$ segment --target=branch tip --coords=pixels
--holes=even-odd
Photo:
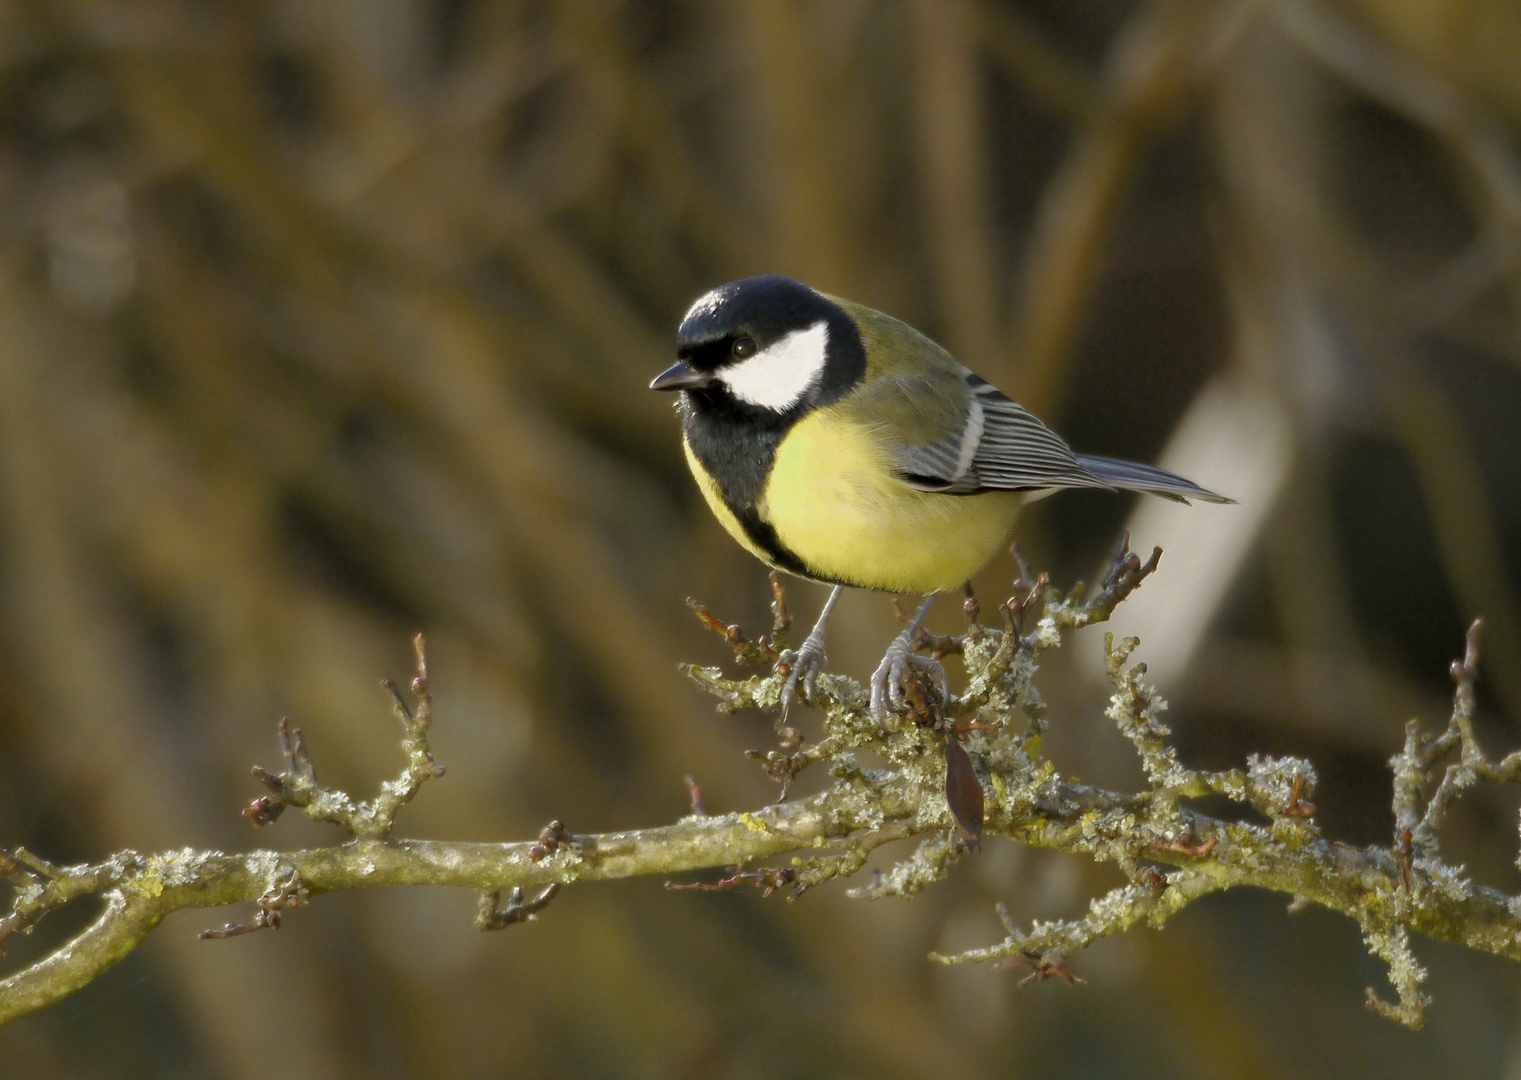
[[[278,883],[259,897],[255,919],[248,923],[229,923],[218,929],[208,929],[198,934],[198,940],[225,939],[267,929],[278,930],[281,926],[283,912],[300,906],[303,902],[301,874],[293,869],[287,879]]]
[[[32,853],[23,846],[17,846],[10,854],[9,862],[13,864],[18,863],[39,880],[48,881],[55,880],[63,876],[63,871],[52,863]]]
[[[381,678],[380,683],[390,696],[392,700],[394,713],[404,726],[409,726],[415,721],[412,712],[402,695],[396,683],[391,678]]]
[[[254,828],[261,829],[274,824],[283,813],[287,804],[276,795],[269,795],[256,798],[241,812]],[[261,780],[274,778],[256,767],[256,772]]]
[[[768,575],[771,594],[771,610],[773,618],[770,645],[777,650],[786,649],[792,620],[788,609],[785,589],[779,572],[773,569]]]
[[[736,871],[716,882],[679,883],[667,880],[664,884],[665,889],[676,891],[696,890],[713,892],[729,891],[746,884],[751,885],[761,892],[763,897],[768,897],[778,890],[798,882],[798,872],[791,867],[762,868],[751,871]]]
[[[964,596],[962,608],[967,628],[967,637],[974,640],[979,639],[982,633],[982,628],[979,622],[980,610],[980,604],[970,581],[963,585],[963,592]]]
[[[538,913],[550,903],[562,888],[558,882],[549,885],[533,898],[525,900],[522,887],[514,887],[511,891],[508,906],[499,909],[500,892],[481,893],[475,924],[478,929],[485,931],[499,930],[518,923],[536,921]]]
[[[737,663],[755,666],[767,666],[777,663],[781,658],[778,643],[785,645],[785,622],[790,626],[790,620],[785,619],[785,602],[782,600],[781,617],[775,615],[777,602],[773,601],[773,626],[782,628],[774,631],[770,642],[763,638],[755,642],[749,639],[738,624],[727,624],[718,618],[710,609],[690,596],[686,602],[703,627],[712,633],[722,638],[732,651]],[[780,582],[773,582],[773,588],[779,590]]]
[[[686,774],[683,779],[688,792],[690,812],[693,816],[706,816],[707,812],[704,803],[704,791],[691,774]]]
[[[1003,958],[995,962],[993,966],[995,970],[1006,970],[1018,968],[1027,968],[1031,971],[1015,985],[1020,988],[1034,982],[1055,978],[1060,979],[1070,985],[1086,984],[1086,980],[1074,973],[1061,957],[1053,954],[1040,954],[1031,952]]]
[[[418,632],[414,635],[412,643],[416,660],[416,676],[413,681],[412,688],[415,695],[424,696],[428,693],[428,667],[425,636],[422,632]]]
[[[528,861],[536,863],[555,855],[563,844],[571,838],[560,820],[552,820],[539,834],[537,840],[528,851]]]

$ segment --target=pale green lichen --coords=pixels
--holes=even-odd
[[[951,868],[967,851],[965,844],[954,831],[947,830],[927,837],[910,857],[897,863],[885,873],[875,874],[869,884],[849,890],[848,895],[860,899],[878,899],[890,896],[910,898],[932,883],[942,880],[949,874]]]
[[[843,675],[826,674],[817,681],[823,736],[813,743],[784,743],[776,775],[823,762],[830,776],[821,794],[751,812],[686,818],[663,828],[565,838],[550,852],[535,844],[464,844],[390,839],[395,813],[437,769],[423,737],[429,715],[422,699],[415,719],[401,706],[406,768],[367,803],[317,785],[298,735],[286,732],[287,771],[266,781],[311,816],[347,827],[358,839],[345,845],[284,854],[265,851],[236,855],[183,850],[146,858],[126,851],[96,865],[24,871],[0,935],[26,929],[47,910],[91,892],[108,898],[106,914],[62,950],[0,982],[0,1023],[57,999],[115,963],[170,910],[257,900],[281,888],[299,888],[303,895],[388,884],[456,885],[494,893],[581,881],[737,866],[762,866],[752,881],[779,882],[787,875],[763,869],[766,859],[785,859],[795,892],[859,870],[879,845],[918,835],[920,847],[851,894],[869,898],[912,895],[948,874],[966,850],[946,806],[944,740],[961,739],[985,794],[985,833],[1116,863],[1132,880],[1093,901],[1081,919],[1040,921],[1024,934],[1006,918],[1003,942],[942,959],[946,962],[1068,954],[1140,922],[1159,927],[1176,911],[1209,892],[1241,885],[1270,889],[1346,914],[1360,923],[1370,950],[1386,962],[1400,1003],[1388,1006],[1370,993],[1371,1008],[1413,1026],[1423,1019],[1425,973],[1409,948],[1410,929],[1521,960],[1521,900],[1476,885],[1437,856],[1436,831],[1449,802],[1478,780],[1516,780],[1521,754],[1490,763],[1471,738],[1472,642],[1448,730],[1433,737],[1412,726],[1394,765],[1395,847],[1352,849],[1320,838],[1306,800],[1318,780],[1308,760],[1251,755],[1242,769],[1203,773],[1182,765],[1161,719],[1167,703],[1146,681],[1144,664],[1129,664],[1137,642],[1105,640],[1112,693],[1107,714],[1137,749],[1149,784],[1137,794],[1113,793],[1069,782],[1040,751],[1045,707],[1032,683],[1042,650],[1059,646],[1063,632],[1101,621],[1154,567],[1123,551],[1095,597],[1084,603],[1077,592],[1049,599],[1030,634],[984,627],[956,641],[968,679],[968,691],[922,725],[903,719],[885,734],[868,714],[863,688]],[[719,668],[684,668],[725,710],[776,709],[783,680],[775,671],[730,679]],[[1207,817],[1189,808],[1185,800],[1214,792],[1268,816],[1267,826]],[[1455,748],[1461,755],[1426,800],[1444,756]],[[1034,978],[1071,972],[1041,961]],[[886,766],[865,769],[856,755],[875,754]],[[1010,624],[1024,621],[1023,600],[1008,608]],[[966,717],[994,726],[968,732]]]
[[[1427,977],[1427,971],[1416,959],[1410,948],[1408,933],[1404,926],[1396,924],[1391,928],[1364,928],[1364,942],[1371,952],[1381,958],[1388,966],[1388,979],[1400,998],[1398,1004],[1391,1004],[1381,999],[1372,987],[1366,989],[1368,1008],[1414,1029],[1421,1029],[1425,1023],[1424,1011],[1431,1001],[1420,989]]]

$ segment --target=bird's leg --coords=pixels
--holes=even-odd
[[[817,676],[824,669],[827,659],[824,649],[824,636],[828,620],[833,608],[843,589],[843,585],[836,585],[827,600],[813,628],[800,648],[784,650],[780,656],[780,661],[787,664],[790,669],[781,697],[783,722],[785,721],[797,697],[798,685],[801,678],[805,699],[812,703]]]
[[[917,668],[930,676],[937,684],[945,701],[950,699],[949,683],[944,667],[935,659],[914,653],[915,640],[937,595],[931,594],[924,598],[906,627],[889,646],[881,663],[872,676],[870,687],[870,711],[884,731],[888,730],[888,720],[892,712],[902,713],[906,706],[901,680],[906,668]]]

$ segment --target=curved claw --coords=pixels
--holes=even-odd
[[[888,730],[888,722],[892,714],[904,712],[907,706],[901,678],[909,668],[915,668],[932,678],[944,701],[950,701],[951,695],[947,673],[939,661],[913,652],[912,640],[906,633],[894,639],[871,679],[870,692],[870,713],[884,731]]]
[[[821,646],[815,645],[810,638],[799,650],[787,649],[780,654],[780,661],[789,665],[790,671],[781,693],[782,719],[786,721],[798,696],[798,684],[801,679],[804,700],[811,704],[814,699],[817,678],[827,664],[827,657]]]

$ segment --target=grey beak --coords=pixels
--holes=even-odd
[[[696,370],[683,361],[679,361],[655,378],[650,385],[651,389],[659,391],[671,391],[700,389],[711,385],[714,377],[709,373]]]

